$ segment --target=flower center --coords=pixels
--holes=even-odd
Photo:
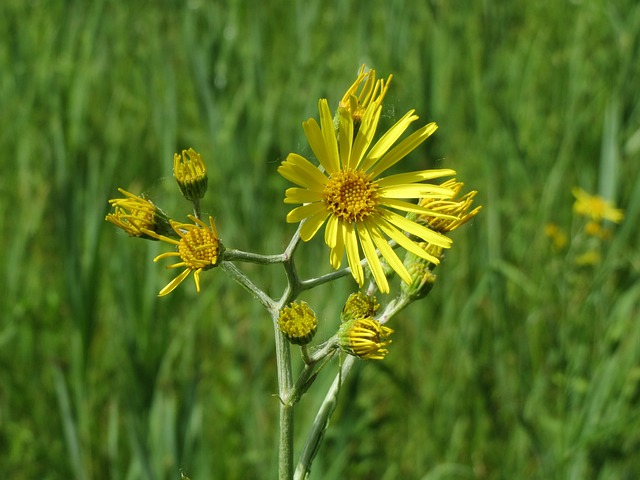
[[[218,260],[219,246],[219,241],[210,230],[203,228],[191,228],[181,239],[178,246],[178,251],[186,266],[192,269],[201,269],[206,270],[216,265]]]
[[[324,200],[329,211],[334,215],[347,222],[360,222],[374,213],[377,205],[376,185],[372,183],[364,172],[349,170],[344,170],[332,174],[329,181],[324,188]]]

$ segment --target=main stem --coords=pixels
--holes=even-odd
[[[279,457],[279,480],[291,480],[293,473],[293,443],[294,421],[294,410],[293,405],[290,401],[290,396],[292,385],[292,378],[290,352],[289,342],[280,331],[277,324],[277,318],[274,318],[274,324],[276,344],[276,355],[277,361],[280,407],[280,422]]]

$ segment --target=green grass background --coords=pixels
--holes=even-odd
[[[0,5],[0,228],[1,275],[0,318],[0,472],[10,479],[177,479],[182,471],[193,480],[275,478],[277,466],[277,392],[271,324],[263,311],[219,270],[205,273],[197,296],[191,279],[165,299],[155,295],[173,276],[151,260],[167,247],[128,237],[103,220],[117,187],[149,195],[175,218],[184,219],[189,207],[172,183],[172,154],[192,145],[209,163],[210,189],[203,210],[214,215],[226,246],[266,253],[281,253],[295,227],[284,223],[287,207],[281,202],[287,183],[275,170],[290,151],[309,153],[300,123],[317,112],[317,99],[326,96],[334,106],[363,62],[394,78],[383,118],[389,124],[410,108],[441,128],[402,168],[453,167],[484,207],[476,221],[457,232],[432,294],[394,319],[394,342],[384,363],[359,363],[344,391],[310,478],[322,479],[634,479],[640,477],[640,261],[638,226],[640,211],[640,8],[635,0],[517,1],[274,0],[269,2],[4,0]],[[571,215],[573,185],[614,199],[627,215],[610,240],[600,245],[601,264],[576,267],[577,239],[565,250],[554,252],[542,229],[553,221],[579,240],[579,220]],[[346,279],[306,295],[321,318],[318,339],[330,337],[351,282]],[[335,369],[327,367],[298,409],[296,437],[299,445]],[[297,251],[302,272],[329,272],[327,253],[319,238]],[[280,267],[241,267],[275,296],[285,282]]]

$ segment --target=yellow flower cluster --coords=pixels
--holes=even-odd
[[[148,199],[134,195],[122,189],[118,190],[126,197],[108,200],[115,212],[107,214],[106,220],[123,230],[131,236],[162,241],[175,246],[177,251],[166,252],[156,257],[154,261],[170,257],[178,257],[179,261],[166,268],[178,268],[185,267],[183,271],[158,293],[160,297],[173,291],[189,274],[193,273],[197,292],[200,292],[200,273],[218,265],[220,256],[224,249],[221,243],[212,217],[209,217],[209,226],[196,216],[188,216],[193,223],[183,223],[172,220]],[[196,204],[203,197],[207,189],[207,180],[206,167],[200,154],[190,149],[174,155],[174,176],[184,197]]]

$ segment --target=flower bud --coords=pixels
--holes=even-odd
[[[408,251],[405,257],[404,263],[413,281],[409,284],[401,282],[401,292],[413,300],[418,300],[428,295],[436,281],[436,276],[432,271],[434,264]],[[442,248],[437,246],[422,243],[419,245],[436,258],[442,257]]]
[[[313,338],[317,330],[317,318],[315,313],[305,301],[300,302],[293,302],[281,310],[278,319],[278,325],[280,330],[291,343],[298,345],[304,345],[309,343]]]
[[[380,306],[376,301],[375,297],[364,294],[360,292],[352,293],[348,298],[341,313],[341,321],[344,322],[357,318],[374,317]]]
[[[154,240],[157,239],[147,234],[142,230],[147,230],[162,235],[172,235],[172,230],[169,219],[165,213],[147,198],[137,196],[122,189],[117,189],[126,197],[115,199],[110,199],[109,202],[115,211],[106,215],[105,220],[113,224],[124,231],[131,236]]]
[[[182,194],[188,201],[195,202],[204,197],[208,186],[208,180],[206,167],[202,159],[201,155],[191,148],[188,150],[183,150],[181,154],[174,154],[174,176]]]
[[[385,348],[392,341],[387,339],[394,330],[382,325],[376,320],[372,318],[360,318],[358,319],[352,319],[341,324],[338,333],[338,342],[340,347],[345,353],[366,359],[382,360],[389,351]]]

